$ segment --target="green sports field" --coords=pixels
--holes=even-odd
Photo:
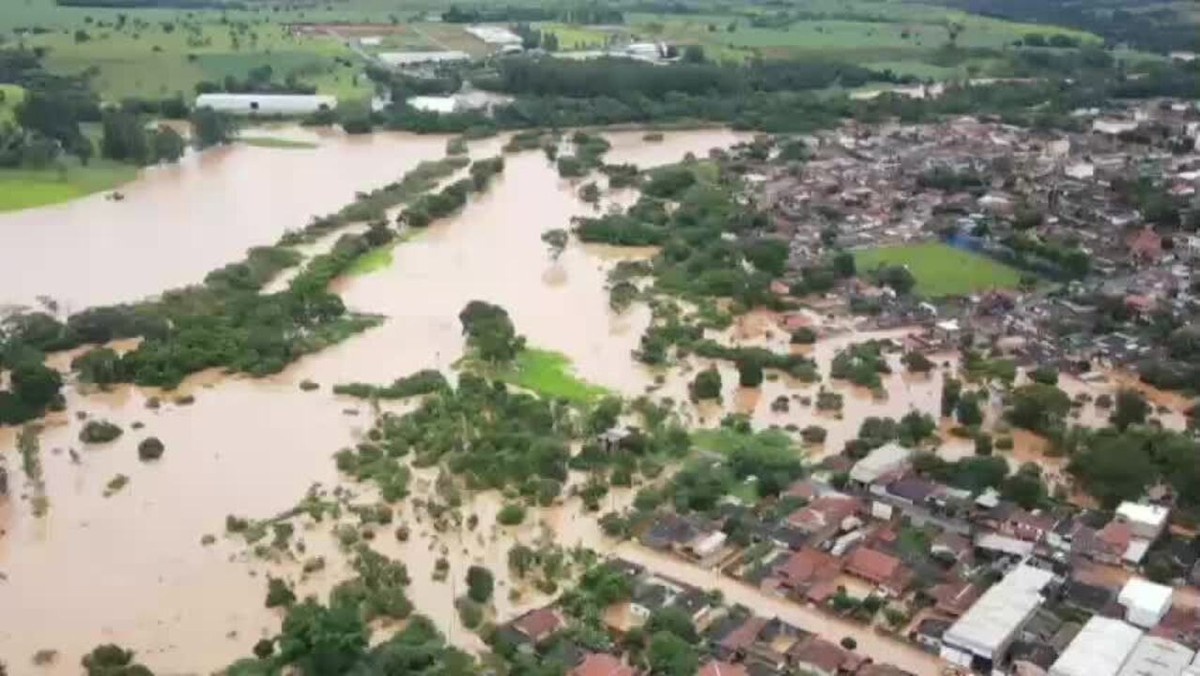
[[[860,275],[883,265],[905,265],[916,279],[915,293],[931,297],[953,295],[964,295],[996,288],[1013,288],[1019,286],[1021,275],[1019,271],[989,258],[950,247],[940,243],[923,243],[876,248],[855,252],[856,265]]]

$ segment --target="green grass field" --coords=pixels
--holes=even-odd
[[[15,110],[24,97],[24,89],[18,85],[0,84],[0,125],[9,122],[13,122],[15,117]]]
[[[519,354],[511,366],[494,374],[498,379],[511,384],[534,392],[543,397],[562,398],[572,401],[584,403],[596,400],[611,393],[608,389],[586,382],[575,375],[569,357],[557,352],[534,348],[527,348]]]
[[[907,266],[916,280],[915,293],[930,297],[952,295],[963,295],[995,288],[1013,288],[1019,285],[1021,276],[1019,271],[986,257],[950,247],[940,243],[922,243],[864,250],[855,253],[856,265],[860,274],[886,264]]]
[[[136,178],[139,169],[134,166],[95,158],[87,167],[73,164],[62,169],[30,170],[0,170],[0,212],[11,211],[64,202],[93,193],[111,190]]]

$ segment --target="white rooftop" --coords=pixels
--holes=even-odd
[[[1123,605],[1127,606],[1135,604],[1142,607],[1158,608],[1170,603],[1173,592],[1171,587],[1155,583],[1142,578],[1131,577],[1122,589],[1119,595],[1119,602]]]
[[[943,637],[944,642],[986,658],[991,658],[1012,639],[1014,635],[1043,602],[1041,592],[1054,577],[1052,572],[1021,563],[985,592],[973,606],[946,631]]]
[[[1142,636],[1142,631],[1123,621],[1094,615],[1085,625],[1050,669],[1049,676],[1116,676]]]
[[[456,51],[406,51],[402,52],[383,52],[376,55],[379,60],[390,66],[405,66],[426,63],[432,63],[470,60],[470,56],[466,52]]]
[[[1169,509],[1161,506],[1126,501],[1121,503],[1116,510],[1116,515],[1134,523],[1150,525],[1157,527],[1164,526],[1169,516]]]
[[[1185,646],[1165,638],[1145,635],[1138,643],[1119,672],[1119,676],[1179,676],[1194,658],[1195,653]]]
[[[890,442],[874,450],[865,457],[856,462],[850,471],[849,478],[854,481],[866,484],[871,483],[886,473],[894,471],[904,466],[908,461],[913,451],[894,442]]]

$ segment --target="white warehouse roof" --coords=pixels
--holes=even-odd
[[[376,55],[379,60],[390,66],[399,67],[429,63],[437,63],[470,60],[470,56],[465,52],[457,51],[408,51],[404,52],[381,52]]]
[[[849,478],[854,481],[865,484],[870,484],[883,475],[901,468],[907,463],[913,451],[892,441],[874,450],[854,464],[850,471]]]
[[[1138,643],[1119,672],[1119,676],[1180,676],[1195,656],[1194,652],[1185,646],[1165,638],[1150,636],[1144,636]]]
[[[1141,578],[1130,578],[1119,594],[1118,599],[1119,603],[1127,608],[1127,620],[1133,624],[1147,628],[1155,626],[1171,607],[1173,592],[1171,587],[1157,584]]]
[[[943,642],[985,658],[992,659],[1013,637],[1016,633],[1043,603],[1042,591],[1054,577],[1052,572],[1021,563],[984,593],[970,609],[944,633]]]
[[[218,111],[245,114],[302,114],[315,112],[324,108],[333,110],[337,105],[337,97],[324,95],[229,93],[209,93],[196,96],[195,108],[209,107]]]
[[[1124,621],[1094,615],[1085,625],[1050,669],[1049,676],[1116,676],[1124,663],[1139,642],[1143,632]]]

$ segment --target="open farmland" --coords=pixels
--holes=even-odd
[[[877,248],[856,252],[855,256],[857,268],[864,273],[883,265],[901,265],[907,267],[916,280],[915,293],[929,297],[952,295],[963,295],[995,288],[1015,288],[1020,282],[1019,271],[988,258],[938,243],[923,243]]]

